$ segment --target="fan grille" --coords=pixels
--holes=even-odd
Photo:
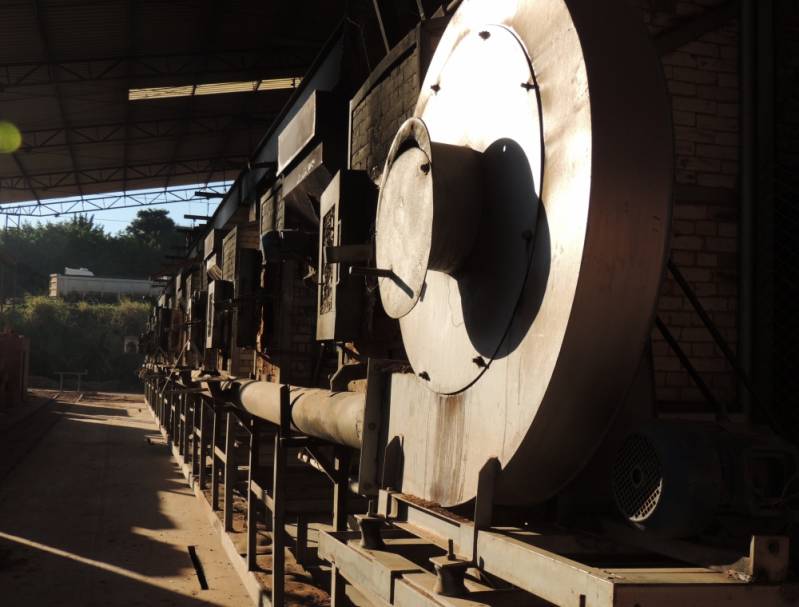
[[[643,522],[653,514],[659,504],[662,492],[663,482],[660,462],[655,447],[647,438],[641,435],[633,435],[627,439],[619,452],[613,472],[613,491],[617,505],[625,517],[634,522]]]

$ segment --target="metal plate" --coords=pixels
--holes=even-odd
[[[477,380],[494,359],[507,332],[533,257],[542,168],[542,136],[537,89],[521,86],[535,82],[529,58],[518,38],[506,27],[488,25],[471,30],[458,41],[438,75],[434,92],[429,95],[421,116],[428,127],[432,141],[473,148],[483,154],[483,201],[476,246],[464,267],[455,275],[432,271],[427,274],[424,299],[400,323],[407,353],[414,370],[423,377],[431,390],[445,395],[459,392]]]
[[[668,99],[659,60],[642,23],[622,0],[599,3],[587,0],[465,0],[451,20],[431,64],[414,114],[427,124],[432,140],[484,150],[503,137],[525,163],[541,201],[532,260],[519,291],[514,291],[516,272],[486,296],[476,288],[452,290],[452,284],[429,272],[421,303],[401,320],[404,343],[417,373],[429,366],[430,383],[411,375],[393,375],[389,441],[396,437],[403,447],[402,491],[450,507],[475,497],[478,472],[490,457],[498,457],[503,467],[497,486],[497,500],[506,503],[536,503],[552,496],[577,473],[598,446],[629,387],[649,333],[667,247],[671,203],[672,157]],[[510,67],[521,54],[509,50],[511,40],[523,48],[540,89],[525,99],[540,106],[540,111],[516,101],[515,93],[530,93]],[[499,334],[501,346],[487,369],[477,369],[462,359],[491,351],[478,337],[485,330],[487,345]],[[457,315],[466,295],[487,298],[481,315],[471,320],[475,331],[463,330],[470,321]],[[523,241],[524,221],[506,228],[508,243]],[[425,306],[432,292],[437,303],[428,312]],[[512,95],[508,83],[512,73],[516,81]],[[492,255],[494,243],[482,250]]]
[[[405,316],[418,302],[427,271],[431,245],[433,218],[433,191],[432,176],[429,170],[423,171],[422,166],[430,167],[430,159],[425,151],[413,145],[400,152],[393,147],[389,154],[389,168],[384,172],[386,176],[381,189],[376,226],[376,263],[379,268],[391,270],[396,276],[392,278],[381,278],[379,282],[382,302],[387,314],[393,318]]]

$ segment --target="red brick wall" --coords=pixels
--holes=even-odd
[[[672,101],[675,142],[675,200],[672,236],[672,258],[694,290],[710,316],[734,349],[737,339],[737,269],[739,122],[738,25],[734,19],[718,29],[663,56],[663,65]],[[658,307],[658,314],[678,340],[692,362],[720,401],[733,405],[737,398],[735,382],[731,370],[689,302],[671,276],[667,275]],[[653,347],[655,358],[656,398],[668,408],[704,408],[704,399],[658,332],[653,330]],[[636,0],[653,37],[667,31],[723,2],[716,0],[671,1],[667,0]]]
[[[412,115],[421,85],[419,71],[418,46],[390,71],[352,111],[351,156],[351,169],[366,170],[372,179],[377,181],[382,172],[384,163],[391,143],[400,125]]]

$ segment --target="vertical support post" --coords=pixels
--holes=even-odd
[[[185,404],[185,394],[179,391],[176,391],[176,412],[175,416],[176,424],[176,433],[178,450],[178,454],[183,457],[185,464],[185,453],[184,449],[185,431],[185,421],[186,417]]]
[[[282,438],[282,432],[275,433],[272,499],[273,503],[272,514],[272,592],[271,601],[272,605],[284,605],[284,598],[285,549],[284,542],[285,535],[284,486],[283,488],[286,462],[285,448]]]
[[[478,486],[474,509],[474,528],[472,552],[473,561],[477,562],[478,557],[477,550],[477,537],[480,530],[490,528],[493,521],[493,515],[494,497],[496,480],[501,470],[501,465],[498,459],[494,457],[487,460],[487,461],[481,469],[478,476]]]
[[[280,605],[284,604],[285,562],[285,518],[284,485],[286,466],[286,447],[283,440],[290,435],[290,419],[291,413],[290,390],[289,385],[282,385],[280,395],[280,417],[278,430],[275,434],[273,463],[272,506],[272,592],[271,601],[272,605]]]
[[[345,531],[347,527],[347,495],[349,487],[349,481],[348,476],[350,460],[350,453],[348,449],[344,447],[336,447],[334,457],[334,468],[336,475],[336,482],[334,486],[334,500],[333,521],[334,531]]]
[[[297,532],[295,546],[295,559],[300,565],[304,565],[307,557],[308,527],[308,523],[307,516],[301,512],[297,514]]]
[[[212,406],[212,413],[213,411],[211,446],[210,444],[212,466],[211,467],[211,502],[212,510],[216,511],[219,510],[219,490],[220,468],[219,466],[220,460],[217,455],[217,449],[219,445],[220,439],[222,420],[222,408],[214,402]]]
[[[233,511],[233,485],[235,481],[234,477],[236,472],[235,459],[235,449],[234,445],[236,420],[234,414],[230,412],[226,412],[225,462],[224,471],[225,476],[224,481],[224,494],[223,517],[224,531],[232,531]]]
[[[259,423],[257,418],[251,418],[250,423],[249,466],[248,477],[247,500],[247,567],[249,571],[257,570],[257,516],[258,500],[254,488],[255,473],[258,465],[259,457]]]
[[[202,396],[198,396],[197,401],[200,413],[199,418],[199,436],[198,459],[199,468],[198,471],[198,480],[201,492],[206,488],[207,482],[206,474],[207,462],[207,435],[206,428],[207,424],[206,415],[207,404]]]
[[[350,451],[344,447],[336,447],[334,455],[334,469],[336,481],[334,485],[333,500],[333,530],[338,532],[347,530],[347,495],[349,488],[349,481],[348,477],[350,464]],[[334,564],[331,568],[331,607],[347,607],[350,603],[345,594],[346,582]]]
[[[197,479],[197,475],[199,474],[198,461],[199,446],[198,435],[199,429],[198,425],[200,417],[200,402],[199,397],[195,394],[191,394],[187,397],[191,405],[190,445],[190,472],[191,486],[193,487]]]
[[[182,424],[183,438],[182,453],[184,460],[184,464],[190,464],[190,452],[189,448],[190,434],[192,430],[192,424],[191,420],[192,416],[191,411],[192,407],[191,396],[188,392],[182,392],[182,407],[183,413]],[[191,472],[191,468],[189,465],[189,469]]]

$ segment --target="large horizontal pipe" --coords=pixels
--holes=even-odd
[[[321,389],[292,387],[290,391],[291,415],[291,428],[302,434],[359,449],[361,448],[365,401],[365,394],[353,392],[333,392]],[[280,400],[281,384],[262,381],[239,381],[234,382],[233,401],[249,413],[255,416],[276,424],[280,424]]]

